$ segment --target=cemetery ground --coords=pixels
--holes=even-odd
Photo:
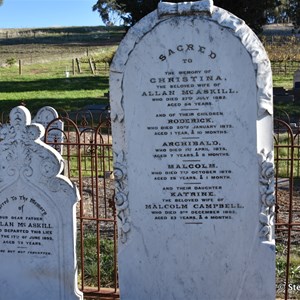
[[[56,30],[48,34],[41,34],[40,39],[36,30],[23,37],[19,33],[10,41],[0,41],[0,112],[7,115],[12,108],[23,102],[33,114],[40,108],[47,105],[54,107],[59,112],[72,112],[82,110],[86,105],[103,104],[108,104],[108,99],[105,95],[108,91],[108,64],[124,32],[104,33],[99,34],[97,42],[91,42],[92,34],[87,35],[83,33],[75,33],[63,34]],[[90,250],[95,248],[97,241],[92,231],[86,236],[85,243],[86,256],[90,264],[85,275],[87,276],[91,287],[97,284],[92,280],[98,271],[95,262],[97,253]],[[100,245],[103,256],[103,266],[101,266],[105,282],[109,287],[114,275],[112,271],[112,260],[113,244],[108,240],[102,240]],[[277,276],[283,283],[286,264],[285,259],[286,248],[283,236],[277,246],[277,257],[276,268]],[[291,265],[291,283],[300,284],[300,252],[297,246],[292,248]],[[291,116],[300,116],[300,103],[283,103],[275,105],[275,113],[281,110],[285,111]],[[273,78],[274,86],[284,87],[288,89],[292,89],[293,77],[290,73],[286,76],[276,74]],[[296,180],[294,195],[295,204],[300,201],[300,183]],[[80,74],[76,65],[74,76],[73,74],[72,59],[80,59],[82,69]],[[289,196],[285,189],[281,189],[280,196],[282,203],[287,205]],[[91,57],[96,64],[95,75],[91,70],[87,59]],[[19,74],[18,60],[22,59],[22,75]],[[283,165],[281,171],[281,176],[285,177]],[[79,43],[76,38],[82,39]]]
[[[71,63],[71,59],[67,60],[47,62],[40,64],[24,65],[23,76],[18,75],[18,66],[1,67],[0,72],[0,82],[1,90],[0,95],[1,107],[1,111],[8,111],[13,107],[20,104],[20,102],[24,102],[30,111],[35,111],[43,106],[48,105],[55,107],[58,111],[61,110],[70,111],[79,110],[85,106],[91,104],[96,104],[107,103],[107,98],[104,98],[104,93],[108,92],[108,70],[103,69],[96,75],[91,75],[89,71],[85,70],[80,74],[66,78],[65,74],[70,67]]]

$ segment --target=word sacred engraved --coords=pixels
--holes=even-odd
[[[181,45],[178,45],[174,48],[169,48],[166,52],[166,53],[160,55],[159,58],[162,62],[163,61],[167,60],[167,58],[177,53],[182,53],[182,52],[186,53],[191,52],[197,52],[201,54],[207,54],[209,58],[214,59],[217,57],[217,54],[211,50],[206,50],[208,49],[204,46],[203,45],[187,44],[184,45],[180,44]]]

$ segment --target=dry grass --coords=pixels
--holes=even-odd
[[[5,64],[6,60],[12,58],[17,60],[22,59],[24,64],[39,63],[69,59],[70,58],[79,58],[83,56],[94,56],[107,51],[112,48],[116,47],[125,34],[125,29],[121,27],[106,27],[70,27],[54,28],[32,29],[0,29],[0,66]]]

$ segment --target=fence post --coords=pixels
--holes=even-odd
[[[22,61],[23,60],[19,59],[19,75],[22,75]]]
[[[88,60],[89,62],[90,68],[92,72],[93,75],[95,75],[95,71],[93,63],[92,64],[92,60],[90,57]]]
[[[78,68],[78,72],[81,73],[81,69],[80,62],[78,58],[76,58],[77,68]]]
[[[75,59],[72,59],[72,70],[74,76],[75,74]]]
[[[284,64],[285,68],[284,67],[285,70],[285,75],[287,75],[287,64],[286,60]]]

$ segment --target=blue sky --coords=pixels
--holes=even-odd
[[[92,7],[98,0],[4,0],[2,6],[0,6],[0,28],[29,28],[67,26],[96,26],[103,25],[98,13],[92,11]]]

